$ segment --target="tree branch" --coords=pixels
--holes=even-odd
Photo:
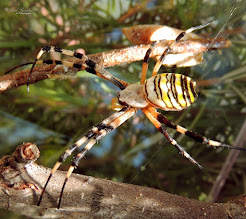
[[[61,209],[56,209],[57,205],[57,201],[66,173],[61,171],[57,171],[52,178],[45,193],[40,207],[36,206],[43,186],[51,170],[33,162],[39,157],[39,151],[35,145],[31,143],[25,143],[17,147],[16,151],[10,156],[6,156],[0,160],[0,169],[1,177],[0,185],[1,189],[0,196],[0,207],[16,213],[30,217],[42,217],[47,218],[60,217],[79,218],[77,217],[90,218],[188,218],[244,218],[246,214],[245,201],[244,197],[240,197],[233,202],[221,204],[213,204],[205,203],[150,188],[127,184],[75,174],[71,175],[64,191]]]
[[[146,52],[149,48],[150,44],[146,45],[141,45],[133,46],[122,49],[111,50],[111,51],[99,53],[88,55],[89,58],[93,60],[97,63],[102,66],[107,67],[118,65],[124,63],[128,63],[143,60]],[[218,38],[214,39],[197,39],[181,41],[175,44],[172,48],[172,54],[194,54],[190,57],[189,55],[188,58],[190,59],[200,53],[212,50],[224,48],[230,46],[230,41],[223,38]],[[41,65],[35,67],[31,77],[30,84],[35,83],[42,80],[52,77],[56,77],[59,75],[65,77],[72,74],[76,75],[78,69],[61,66],[41,64]],[[5,75],[0,77],[0,93],[6,90],[24,85],[26,85],[30,69],[27,69]],[[166,47],[172,43],[172,41],[165,41],[163,42],[159,42],[153,50],[150,57],[160,56],[166,48]],[[82,63],[81,60],[74,58],[65,59],[74,63]]]

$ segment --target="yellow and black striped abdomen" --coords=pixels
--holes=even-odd
[[[147,100],[154,106],[161,109],[166,110],[178,111],[183,109],[191,105],[195,101],[197,97],[196,88],[196,83],[189,77],[180,74],[168,73],[157,75],[148,79],[145,83],[144,88],[144,92]]]

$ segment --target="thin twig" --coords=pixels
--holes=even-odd
[[[119,23],[123,23],[126,19],[133,16],[139,12],[142,8],[144,8],[147,3],[151,1],[152,0],[146,0],[138,4],[136,4],[135,3],[134,8],[131,4],[127,12],[121,16],[118,20]]]

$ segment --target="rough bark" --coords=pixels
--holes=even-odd
[[[43,186],[51,170],[33,162],[39,157],[39,152],[35,144],[28,143],[18,146],[14,153],[1,159],[0,164],[1,181],[0,182],[0,207],[19,214],[34,218],[52,218],[56,217],[63,218],[67,217],[72,218],[165,218],[246,218],[245,197],[243,196],[239,197],[235,200],[229,203],[205,203],[150,188],[127,184],[75,174],[70,177],[65,189],[60,210],[56,209],[59,195],[66,173],[61,171],[57,171],[52,178],[45,193],[40,207],[36,206]]]

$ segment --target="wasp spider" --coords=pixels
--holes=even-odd
[[[77,149],[80,151],[74,158],[70,167],[67,172],[59,198],[58,208],[60,208],[63,192],[67,181],[73,171],[78,165],[80,161],[93,146],[101,139],[112,131],[117,128],[136,113],[140,109],[173,146],[185,157],[200,168],[202,168],[199,163],[192,158],[168,133],[163,124],[170,128],[174,129],[178,132],[187,136],[199,142],[215,147],[221,147],[246,151],[246,149],[228,145],[223,143],[212,140],[188,130],[180,125],[176,125],[170,121],[155,109],[158,108],[168,111],[180,111],[191,105],[197,99],[196,87],[196,83],[189,77],[183,75],[171,73],[165,73],[157,75],[163,61],[172,48],[172,45],[181,40],[184,35],[198,29],[200,29],[208,25],[208,24],[191,28],[179,34],[169,48],[168,46],[156,63],[152,73],[152,77],[146,80],[146,75],[148,67],[148,61],[152,50],[156,43],[152,43],[150,48],[147,51],[143,62],[141,79],[140,84],[131,84],[117,78],[112,75],[101,66],[91,60],[86,56],[82,54],[52,46],[43,46],[33,63],[28,79],[27,85],[29,87],[30,77],[36,64],[41,63],[63,65],[76,68],[79,70],[84,69],[88,72],[110,81],[120,89],[116,98],[112,99],[112,109],[117,110],[114,114],[105,119],[96,126],[89,130],[87,134],[81,138],[76,142],[62,154],[54,166],[43,188],[38,204],[39,206],[47,186],[52,176],[64,161]],[[44,53],[52,51],[81,59],[82,64],[71,63],[67,61],[49,60],[39,60]]]

